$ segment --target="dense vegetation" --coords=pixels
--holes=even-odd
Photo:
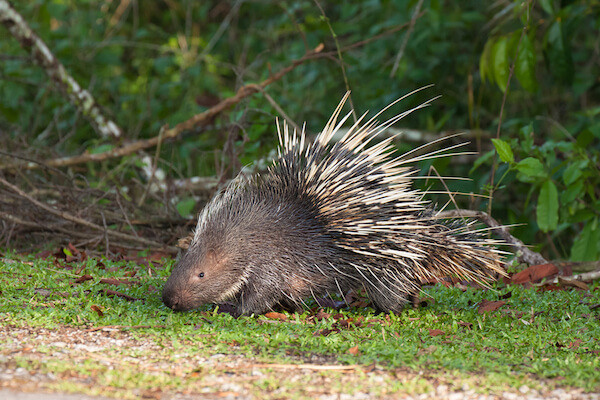
[[[480,157],[467,159],[467,164],[444,159],[420,166],[427,175],[432,163],[441,175],[468,175],[473,182],[447,182],[451,190],[493,196],[492,205],[485,198],[463,199],[465,207],[488,210],[504,224],[524,224],[512,230],[526,243],[535,245],[547,258],[598,259],[600,252],[600,34],[600,2],[559,0],[478,2],[405,1],[324,2],[310,1],[201,1],[185,0],[152,2],[96,0],[32,0],[13,4],[74,77],[125,131],[125,141],[156,136],[163,124],[174,125],[234,94],[242,84],[259,82],[323,43],[325,56],[304,63],[265,90],[296,123],[307,121],[308,131],[318,131],[345,91],[350,88],[357,113],[380,109],[403,94],[432,83],[436,84],[393,109],[397,112],[439,94],[443,97],[403,121],[401,126],[435,133],[466,131]],[[1,29],[0,52],[0,127],[1,165],[13,161],[9,153],[41,161],[62,156],[101,152],[120,144],[119,140],[99,136],[5,29]],[[267,157],[277,144],[273,121],[278,112],[260,92],[243,101],[211,122],[161,146],[157,164],[170,178],[216,175],[223,180],[256,160]],[[144,181],[142,152],[123,157],[69,168],[67,174],[83,179],[88,186],[106,191],[120,190],[135,181]],[[187,217],[201,207],[189,193],[168,200],[166,207]],[[9,175],[13,181],[25,186],[35,173]],[[137,202],[144,194],[124,191],[120,194]],[[409,23],[416,14],[414,28],[393,29]],[[402,150],[415,143],[398,143]]]

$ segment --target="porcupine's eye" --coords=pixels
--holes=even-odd
[[[198,274],[199,279],[200,278],[203,278],[204,276],[204,272],[202,272]]]

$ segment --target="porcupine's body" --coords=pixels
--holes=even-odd
[[[330,293],[346,293],[349,289],[365,288],[374,305],[381,310],[398,312],[412,295],[417,293],[422,282],[434,277],[453,275],[479,280],[501,273],[499,251],[492,246],[493,242],[464,222],[440,220],[420,191],[411,189],[414,170],[404,165],[417,159],[391,158],[390,138],[378,143],[371,143],[384,129],[413,109],[381,125],[372,119],[361,125],[362,118],[336,143],[331,143],[333,135],[347,118],[337,121],[345,96],[326,126],[313,143],[306,143],[304,133],[289,132],[285,123],[280,136],[280,155],[266,174],[249,178],[240,175],[222,192],[214,197],[200,214],[196,230],[189,247],[173,271],[163,290],[163,302],[175,310],[189,310],[206,303],[235,302],[237,314],[264,313],[278,306],[298,308],[308,296],[318,298]],[[427,155],[433,158],[439,151]]]

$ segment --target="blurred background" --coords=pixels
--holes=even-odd
[[[445,190],[461,192],[455,199],[459,207],[488,212],[502,224],[518,224],[510,231],[548,259],[597,260],[600,252],[600,1],[399,1],[327,2],[323,1],[63,0],[27,0],[12,4],[78,83],[92,94],[106,116],[123,128],[122,138],[102,137],[5,27],[0,28],[0,177],[13,186],[0,183],[0,247],[29,251],[65,244],[111,252],[148,247],[141,242],[121,240],[44,209],[32,200],[104,228],[171,246],[193,228],[195,216],[212,194],[242,169],[263,171],[276,152],[277,138],[274,120],[283,112],[299,126],[306,120],[308,133],[315,134],[323,126],[345,92],[351,90],[351,103],[357,114],[379,110],[402,95],[427,85],[435,85],[402,101],[382,116],[383,120],[441,94],[441,98],[397,123],[396,128],[407,132],[395,141],[399,153],[439,138],[461,132],[465,135],[432,146],[432,151],[468,140],[465,149],[478,154],[438,159],[415,164],[423,176],[469,176],[470,181],[419,179],[414,184],[432,191],[431,199],[440,206],[449,200]],[[173,127],[235,95],[243,85],[263,82],[307,54],[314,55],[269,85],[173,138],[122,156],[59,167],[43,167],[47,160],[106,152],[132,142],[159,136],[163,126]]]

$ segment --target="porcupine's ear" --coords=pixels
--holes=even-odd
[[[191,233],[187,236],[179,239],[176,245],[176,247],[177,247],[183,250],[187,250],[189,247],[194,237],[194,235],[195,234]]]

